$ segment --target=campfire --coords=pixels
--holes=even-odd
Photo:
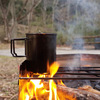
[[[36,79],[38,80],[32,79],[30,79],[26,80],[23,79],[19,80],[19,100],[76,100],[76,98],[72,95],[74,94],[63,95],[63,91],[65,90],[62,90],[62,92],[59,86],[62,86],[63,88],[66,87],[63,83],[63,82],[58,80],[58,83],[57,83],[53,80],[47,80],[49,81],[44,80]],[[48,78],[48,77],[52,78],[56,73],[59,67],[59,64],[56,62],[54,62],[50,67],[50,74],[48,75],[47,73],[41,74],[38,73],[36,74],[29,72],[27,72],[26,70],[25,75],[21,75],[20,73],[20,77],[32,77],[36,76],[34,77],[38,76],[38,78]]]

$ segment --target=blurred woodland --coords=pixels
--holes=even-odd
[[[65,44],[66,42],[69,43],[73,40],[73,37],[78,36],[86,36],[99,35],[100,33],[100,0],[0,0],[0,41],[8,41],[8,42],[13,38],[24,37],[26,33],[36,33],[40,32],[53,33],[57,33],[57,43],[60,44]]]

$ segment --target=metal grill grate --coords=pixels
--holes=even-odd
[[[19,77],[19,79],[38,79],[51,80],[49,79],[58,80],[100,80],[100,69],[99,71],[100,67],[75,67],[74,70],[70,70],[70,68],[66,67],[60,67],[58,71],[54,77],[53,78],[47,77],[49,78],[45,78],[31,77]],[[70,77],[67,77],[67,75],[70,75]],[[72,77],[76,75],[78,77]],[[85,77],[80,77],[82,76],[87,76]],[[60,77],[63,76],[64,75],[64,77]]]

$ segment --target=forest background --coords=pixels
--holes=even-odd
[[[59,45],[65,44],[69,44],[73,42],[73,37],[78,36],[90,36],[99,35],[100,33],[100,13],[99,8],[100,10],[99,4],[100,6],[100,0],[0,0],[0,41],[3,42],[8,42],[13,38],[24,37],[26,33],[36,33],[40,32],[51,33],[57,33],[57,44],[61,44]]]

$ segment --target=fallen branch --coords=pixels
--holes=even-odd
[[[9,99],[11,97],[9,96],[0,96],[0,100],[4,100],[5,98]]]
[[[18,93],[14,95],[8,100],[12,100],[17,96],[18,98]]]

